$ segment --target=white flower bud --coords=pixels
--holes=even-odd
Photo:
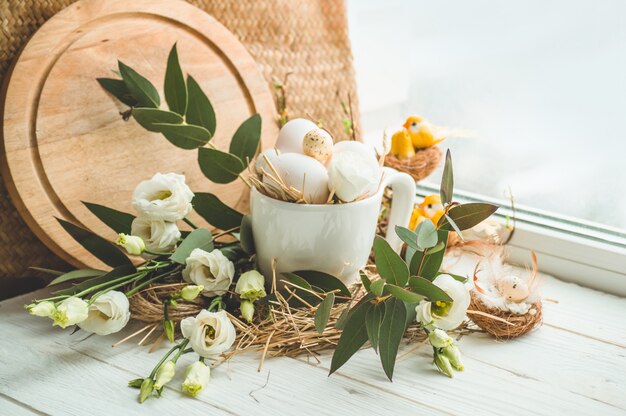
[[[263,297],[267,296],[264,285],[264,276],[256,270],[252,270],[241,274],[235,288],[235,292],[239,295],[241,299],[248,300],[253,302]]]
[[[120,233],[117,240],[116,239],[116,244],[122,246],[126,250],[128,254],[133,255],[139,255],[146,249],[144,241],[140,237],[126,234]]]
[[[32,315],[43,317],[47,317],[52,318],[55,312],[56,312],[56,308],[54,303],[50,301],[45,301],[34,304],[27,305],[27,308]]]
[[[453,344],[453,339],[444,331],[440,329],[436,329],[432,331],[427,335],[432,346],[436,348],[444,348],[449,346]]]
[[[457,346],[452,344],[448,346],[443,349],[443,354],[449,361],[452,366],[458,371],[464,371],[464,366],[461,360],[461,356],[460,351]]]
[[[71,297],[64,300],[60,303],[52,317],[54,321],[53,325],[59,326],[62,328],[80,323],[88,318],[88,303],[81,299],[76,297]]]
[[[174,377],[175,373],[175,363],[171,360],[161,365],[157,371],[154,386],[155,389],[158,390],[162,389],[164,385],[165,385]]]
[[[240,305],[240,309],[242,317],[249,323],[252,322],[253,317],[254,313],[254,306],[252,302],[247,300],[243,300]]]
[[[448,358],[442,354],[436,353],[435,354],[435,358],[434,360],[435,364],[440,372],[446,375],[451,378],[453,377],[453,372],[451,364]]]
[[[182,385],[182,391],[193,397],[197,396],[201,390],[205,388],[210,379],[210,367],[200,361],[197,361],[187,367],[185,380]]]
[[[188,301],[192,301],[197,298],[198,295],[203,291],[204,287],[205,286],[199,285],[186,285],[181,291],[181,298],[184,300]]]

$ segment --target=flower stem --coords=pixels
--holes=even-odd
[[[200,228],[189,219],[185,217],[184,219],[183,217],[183,221],[193,228],[194,230]]]

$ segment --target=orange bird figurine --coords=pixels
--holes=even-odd
[[[408,117],[403,126],[406,131],[407,131],[412,143],[413,147],[417,149],[422,149],[431,147],[443,141],[447,137],[437,137],[435,130],[430,124],[420,117],[414,116]]]
[[[423,201],[415,207],[411,216],[409,226],[410,230],[415,230],[418,224],[428,218],[436,225],[444,212],[444,208],[440,196],[441,195],[433,194],[425,197]]]

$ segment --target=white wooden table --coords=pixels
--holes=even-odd
[[[375,354],[370,350],[359,351],[337,374],[327,378],[331,355],[322,356],[319,363],[314,359],[268,358],[259,374],[257,355],[240,356],[214,370],[208,388],[196,399],[188,398],[178,391],[183,375],[178,373],[160,399],[151,399],[140,405],[137,401],[137,390],[126,387],[127,381],[147,374],[167,347],[163,345],[156,353],[149,354],[148,349],[129,342],[110,348],[123,334],[100,337],[51,328],[49,320],[29,316],[22,306],[42,291],[0,303],[0,415],[152,415],[156,414],[255,415],[485,415],[626,415],[626,300],[545,277],[543,287],[543,296],[559,302],[544,302],[545,324],[538,331],[516,340],[500,344],[483,334],[473,334],[459,340],[467,370],[450,379],[439,375],[431,363],[429,346],[406,345],[397,365],[393,384],[386,379]],[[180,364],[187,364],[184,355]]]

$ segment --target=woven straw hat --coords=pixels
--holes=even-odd
[[[348,36],[345,4],[343,0],[187,0],[212,15],[236,35],[248,49],[260,66],[267,81],[283,80],[288,72],[286,98],[290,117],[308,115],[323,122],[328,129],[334,132],[342,132],[340,103],[337,94],[345,98],[350,93],[357,130],[359,118],[351,51]],[[70,268],[42,244],[28,228],[9,199],[5,184],[0,180],[0,278],[29,276],[28,266],[35,265],[64,270]],[[5,78],[12,61],[34,32],[48,19],[76,0],[8,0],[0,2],[0,77]]]

